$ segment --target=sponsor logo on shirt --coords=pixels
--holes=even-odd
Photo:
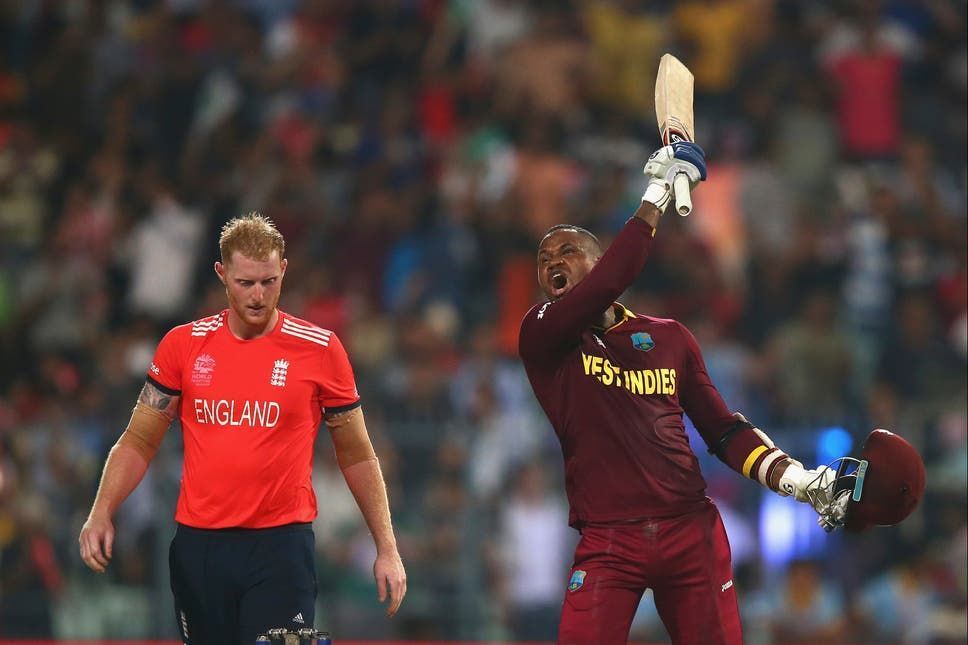
[[[537,314],[536,318],[538,319],[542,319],[547,309],[551,303],[552,302],[545,302],[540,308]]]
[[[211,385],[214,369],[216,364],[215,359],[210,355],[206,354],[202,354],[196,357],[193,367],[191,379],[193,384],[197,386],[207,386]]]
[[[677,374],[675,368],[659,368],[632,370],[613,364],[609,359],[582,353],[583,368],[586,375],[595,378],[604,385],[624,388],[634,394],[645,395],[674,395],[677,390]]]
[[[160,370],[155,363],[152,362],[150,365],[149,370],[152,373],[156,375],[160,375]]]
[[[281,411],[280,404],[275,401],[267,401],[247,400],[241,401],[221,399],[217,400],[201,399],[195,398],[193,404],[196,420],[200,424],[228,427],[238,427],[271,428],[276,426],[279,420]]]

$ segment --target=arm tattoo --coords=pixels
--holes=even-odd
[[[138,402],[161,412],[171,419],[174,419],[177,415],[180,396],[166,394],[150,383],[145,383],[138,398]]]
[[[326,424],[331,430],[342,426],[349,422],[355,415],[361,413],[361,408],[357,406],[350,409],[331,413],[327,412],[324,416]]]

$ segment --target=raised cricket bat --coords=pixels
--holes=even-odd
[[[659,133],[664,146],[675,142],[684,141],[695,142],[693,106],[694,77],[687,67],[673,55],[666,53],[661,57],[655,82],[655,110]],[[682,217],[687,215],[692,211],[692,206],[688,176],[684,173],[678,173],[673,181],[673,192],[676,210]]]

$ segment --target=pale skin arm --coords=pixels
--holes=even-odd
[[[393,616],[398,610],[406,593],[406,574],[397,546],[392,526],[386,486],[379,463],[374,454],[366,431],[362,411],[358,408],[349,411],[326,416],[326,421],[331,433],[342,473],[349,489],[353,495],[373,538],[378,553],[373,568],[380,603],[389,597],[388,616]]]
[[[104,573],[111,558],[115,533],[112,518],[118,508],[143,479],[150,461],[141,452],[119,440],[111,450],[107,459],[94,503],[79,536],[80,555],[87,566],[98,573]],[[156,432],[164,433],[177,411],[180,397],[166,394],[147,382],[138,397],[138,403],[161,414],[156,417],[168,420],[140,419],[145,422],[153,424]],[[133,423],[136,415],[146,414],[136,408],[132,416]]]

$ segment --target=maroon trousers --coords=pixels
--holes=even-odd
[[[703,509],[683,516],[625,524],[584,526],[577,549],[559,626],[558,645],[624,645],[627,641],[632,620],[644,590],[651,587],[659,615],[675,645],[735,645],[743,642],[736,595],[732,580],[730,548],[721,518],[715,506],[710,501]]]

